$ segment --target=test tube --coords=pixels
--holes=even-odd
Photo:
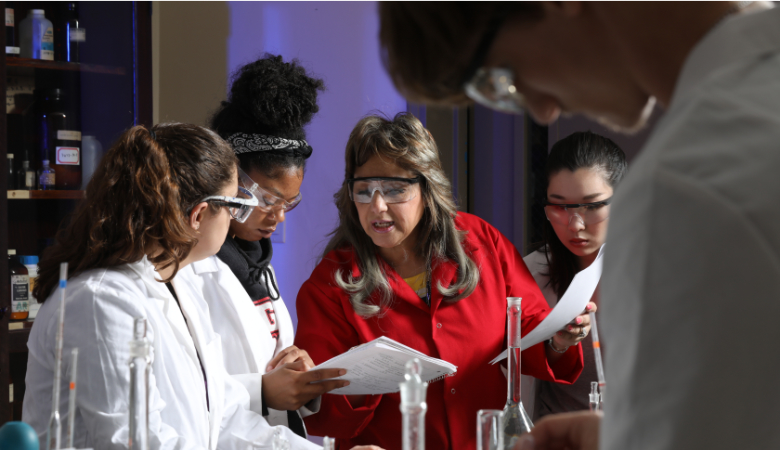
[[[68,263],[65,262],[60,264],[60,277],[59,284],[61,296],[58,325],[56,338],[55,351],[55,365],[52,400],[52,410],[47,433],[47,448],[50,450],[59,450],[61,442],[61,424],[59,411],[61,374],[63,342],[65,307],[65,293],[67,282]]]
[[[604,372],[597,325],[596,320],[595,312],[590,312],[591,334],[593,344],[594,356],[597,372],[599,391],[599,401],[603,408],[603,406],[605,391],[605,383]]]
[[[69,393],[68,438],[68,443],[67,448],[70,449],[74,448],[73,442],[74,440],[74,428],[75,424],[76,402],[77,374],[77,365],[79,348],[74,348],[72,352],[71,371],[71,375],[69,387]]]

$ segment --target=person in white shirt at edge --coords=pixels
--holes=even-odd
[[[594,261],[606,239],[613,188],[620,182],[627,168],[625,154],[612,140],[589,131],[574,133],[556,142],[548,155],[545,168],[546,194],[543,204],[547,220],[544,224],[542,240],[524,260],[550,306],[554,308],[559,299],[568,288],[576,273],[588,267]],[[597,381],[592,339],[588,336],[582,340],[584,360],[583,372],[574,384],[566,385],[540,380],[525,376],[521,384],[523,402],[532,414],[533,422],[549,414],[589,409],[590,382]],[[594,294],[592,301],[598,305],[598,295]],[[588,335],[588,329],[581,334]]]
[[[259,202],[246,222],[232,221],[227,237],[217,255],[192,263],[191,270],[196,276],[189,281],[203,291],[215,331],[222,337],[223,357],[227,372],[244,381],[249,390],[262,391],[262,401],[251,405],[251,409],[264,415],[270,424],[287,426],[302,437],[306,437],[304,424],[296,409],[304,417],[318,410],[323,386],[309,384],[322,372],[307,372],[314,364],[306,351],[293,346],[294,334],[292,319],[279,291],[271,262],[272,254],[271,235],[289,212],[301,201],[301,189],[306,161],[313,151],[305,140],[304,127],[318,110],[317,94],[324,89],[322,80],[309,77],[297,61],[284,62],[281,56],[267,55],[238,69],[233,76],[228,100],[223,102],[212,117],[210,127],[230,144],[239,161],[239,184],[252,192]]]
[[[780,290],[780,176],[780,10],[765,2],[528,2],[430,5],[417,3],[380,3],[380,37],[387,66],[399,90],[417,102],[463,103],[469,95],[494,108],[528,112],[538,123],[549,124],[562,112],[580,113],[627,130],[642,127],[654,98],[666,111],[616,192],[612,206],[600,296],[608,390],[603,418],[590,412],[552,416],[537,423],[532,433],[537,448],[602,449],[780,449],[780,390],[772,388],[780,363],[772,348],[777,339],[780,302],[774,300]],[[527,449],[534,445],[529,438],[522,445]]]
[[[56,288],[60,262],[69,262],[63,355],[79,347],[78,371],[82,388],[78,390],[74,443],[77,448],[128,449],[129,347],[135,317],[145,317],[154,353],[150,383],[149,431],[150,449],[247,449],[270,445],[276,428],[297,448],[320,448],[282,427],[271,427],[261,415],[249,410],[250,402],[255,401],[245,387],[226,373],[222,360],[220,337],[214,332],[202,294],[177,276],[177,271],[218,251],[233,217],[245,218],[248,195],[238,189],[236,158],[229,146],[214,133],[205,128],[183,124],[162,124],[149,129],[139,126],[127,130],[106,154],[86,190],[86,199],[76,208],[69,224],[59,231],[54,245],[41,260],[36,294],[45,301],[30,334],[23,418],[40,435],[43,449],[51,411],[56,325],[59,308],[59,292]],[[59,411],[67,411],[68,396],[62,395]],[[71,371],[67,358],[63,363],[63,374]],[[68,376],[63,376],[62,391],[67,392]]]

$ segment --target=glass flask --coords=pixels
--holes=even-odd
[[[599,411],[599,399],[598,386],[598,382],[591,382],[591,391],[589,395],[589,403],[590,411]]]
[[[323,439],[323,450],[335,450],[335,439],[327,436],[326,435]]]
[[[501,432],[503,419],[503,412],[499,410],[479,410],[477,416],[477,450],[503,450],[503,433]]]
[[[291,446],[289,442],[285,436],[283,431],[280,427],[276,427],[274,434],[272,445],[272,450],[290,450]]]
[[[129,362],[130,376],[129,421],[129,439],[128,444],[130,450],[145,450],[149,449],[148,432],[149,382],[152,363],[151,356],[151,345],[146,336],[147,328],[146,318],[136,318],[134,322],[133,341],[130,342],[130,358]]]
[[[402,450],[424,450],[425,446],[425,416],[427,409],[426,398],[428,383],[422,381],[421,377],[422,367],[419,359],[415,358],[408,361],[406,365],[405,381],[400,383],[400,390],[401,400],[400,409],[402,413]]]
[[[508,386],[507,401],[503,410],[503,419],[504,449],[511,449],[520,435],[530,432],[533,425],[522,404],[521,397],[521,297],[507,297],[507,380]]]

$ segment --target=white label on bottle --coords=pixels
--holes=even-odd
[[[20,47],[13,47],[7,46],[5,48],[6,50],[6,54],[10,54],[17,55],[20,53]]]
[[[86,38],[85,37],[85,29],[81,28],[76,28],[74,29],[70,29],[70,41],[73,42],[85,42]]]
[[[61,165],[80,165],[80,149],[77,147],[56,147],[56,164]]]
[[[5,8],[5,25],[8,27],[14,27],[14,9],[12,8]]]
[[[82,141],[82,134],[80,131],[66,130],[57,130],[57,140]]]
[[[25,174],[25,188],[31,190],[35,189],[35,173],[31,171],[27,171]]]
[[[11,275],[12,312],[27,312],[29,308],[29,275]]]
[[[53,29],[50,27],[45,29],[45,31],[41,37],[41,60],[54,60],[54,45]]]

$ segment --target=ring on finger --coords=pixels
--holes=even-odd
[[[587,332],[585,327],[582,327],[580,333],[579,332],[578,337],[582,338],[586,337],[588,333]]]

